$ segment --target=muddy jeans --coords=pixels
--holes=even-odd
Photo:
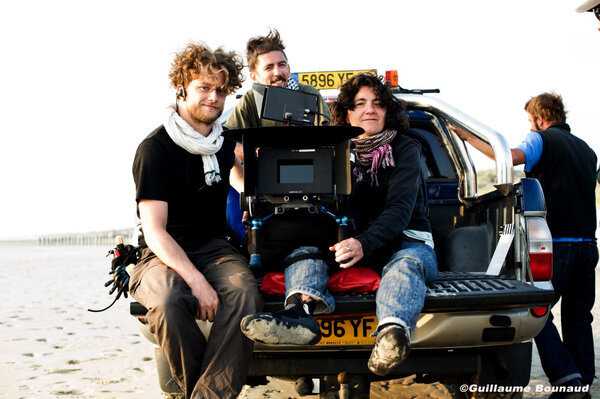
[[[241,333],[239,323],[245,315],[259,312],[263,307],[256,280],[248,268],[246,260],[223,239],[214,239],[187,254],[191,261],[205,277],[219,295],[219,305],[209,338],[205,339],[196,322],[198,302],[187,285],[177,273],[163,264],[148,248],[143,251],[142,258],[132,273],[130,285],[132,296],[149,310],[146,316],[150,328],[169,363],[173,377],[182,388],[186,398],[235,398],[243,386],[251,359],[253,343]]]

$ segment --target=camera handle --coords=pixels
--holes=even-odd
[[[340,218],[336,218],[336,222],[338,225],[338,242],[340,242],[348,238],[349,238],[348,229],[348,217],[344,216]]]
[[[262,267],[262,262],[260,256],[258,252],[258,242],[257,244],[258,236],[258,231],[262,225],[262,219],[254,219],[251,221],[250,240],[250,253],[249,268],[257,268]]]
[[[258,268],[262,267],[262,261],[258,250],[259,246],[258,240],[259,238],[259,230],[262,226],[263,222],[275,214],[274,212],[263,218],[252,219],[250,223],[251,224],[250,237],[250,253],[249,268]]]

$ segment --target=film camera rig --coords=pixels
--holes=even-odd
[[[303,210],[310,214],[324,213],[334,219],[338,226],[338,239],[346,238],[347,217],[337,215],[341,205],[350,193],[351,188],[350,171],[350,139],[364,132],[361,128],[342,126],[313,126],[314,119],[307,116],[318,114],[318,96],[303,92],[270,86],[262,87],[261,104],[257,103],[261,118],[287,122],[288,126],[266,127],[223,131],[224,136],[242,143],[244,154],[244,192],[240,194],[240,208],[249,213],[250,237],[250,267],[262,267],[260,243],[258,233],[265,220],[293,211]]]

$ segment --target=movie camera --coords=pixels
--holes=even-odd
[[[287,126],[253,128],[224,131],[223,135],[242,143],[244,154],[244,192],[240,194],[241,209],[250,213],[251,268],[261,266],[258,231],[266,219],[294,211],[303,211],[309,214],[324,213],[335,219],[339,227],[338,236],[343,238],[347,224],[347,218],[337,216],[340,206],[351,192],[350,169],[350,139],[364,132],[361,128],[342,126],[313,126],[318,108],[318,96],[308,93],[271,86],[255,85],[254,89],[261,118],[285,122]]]

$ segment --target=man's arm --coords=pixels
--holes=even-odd
[[[260,127],[260,122],[252,90],[248,90],[237,103],[224,125],[230,129],[238,129]]]
[[[218,295],[206,279],[191,262],[181,247],[166,230],[168,207],[167,202],[156,200],[140,200],[138,206],[145,241],[149,248],[164,263],[182,277],[191,290],[193,295],[197,298],[199,304],[198,317],[202,320],[214,321],[218,305]]]
[[[465,130],[457,126],[449,125],[449,129],[456,133],[462,140],[468,143],[481,152],[489,158],[495,161],[495,157],[492,148],[489,144],[478,138],[473,135]],[[516,148],[512,148],[511,153],[513,165],[525,164],[526,158],[524,152]]]

